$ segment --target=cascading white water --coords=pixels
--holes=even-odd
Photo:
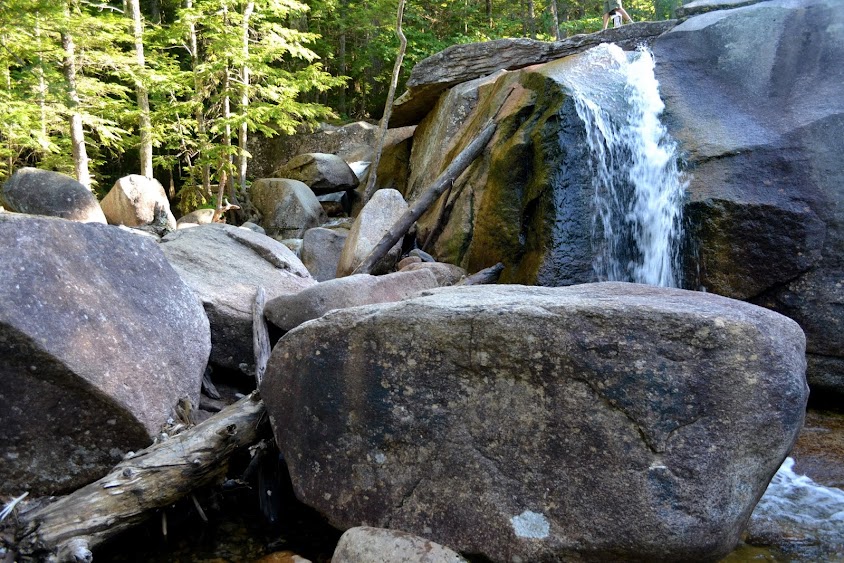
[[[654,73],[654,61],[651,52],[644,48],[628,55],[614,44],[599,46],[590,52],[592,63],[602,65],[610,76],[622,82],[624,89],[600,89],[583,81],[570,84],[577,112],[586,125],[587,142],[592,154],[594,201],[592,232],[593,247],[596,253],[593,266],[599,280],[626,281],[671,287],[678,287],[679,252],[682,224],[682,204],[686,183],[678,169],[676,147],[659,118],[664,108]]]
[[[774,523],[780,529],[784,536],[809,540],[844,549],[844,491],[837,488],[825,487],[816,483],[807,476],[796,474],[793,470],[795,461],[788,457],[773,478],[764,494],[754,510],[752,520],[764,523]]]

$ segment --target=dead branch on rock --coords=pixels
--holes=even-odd
[[[7,546],[18,554],[18,561],[92,561],[91,549],[108,539],[148,518],[154,510],[170,505],[198,488],[220,481],[226,474],[228,461],[234,452],[258,441],[265,412],[264,405],[256,392],[231,405],[202,423],[124,459],[106,476],[48,505],[19,514],[13,535],[15,544]]]
[[[257,387],[260,387],[266,367],[268,361],[271,353],[271,346],[267,327],[264,315],[264,311],[266,300],[265,290],[262,285],[257,288],[255,300],[253,304],[253,349],[256,367],[255,374]]]
[[[400,217],[358,267],[354,270],[353,274],[370,273],[373,268],[408,231],[412,226],[470,165],[481,153],[494,134],[497,127],[496,123],[490,120],[476,137],[459,153],[447,168],[419,198],[411,204],[407,211]]]
[[[456,284],[457,286],[466,285],[492,284],[497,282],[504,268],[504,264],[500,262],[493,266],[479,271],[465,278]]]
[[[403,15],[405,4],[405,0],[399,0],[397,14],[396,33],[400,40],[400,47],[394,67],[384,111],[380,124],[379,131],[379,137],[373,157],[363,198],[364,204],[370,200],[374,192],[377,175],[377,171],[380,161],[387,132],[388,125],[392,110],[393,102],[400,72],[407,45],[407,40],[402,28]]]

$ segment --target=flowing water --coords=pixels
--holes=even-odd
[[[587,65],[599,65],[609,78],[623,84],[623,88],[597,88],[591,80],[574,80],[569,83],[578,115],[586,125],[586,139],[592,155],[594,202],[592,242],[595,253],[593,267],[599,280],[624,281],[671,287],[678,287],[679,249],[682,232],[682,206],[686,183],[678,167],[677,147],[659,119],[664,107],[654,73],[654,58],[646,48],[627,54],[614,44],[596,47],[585,55]]]

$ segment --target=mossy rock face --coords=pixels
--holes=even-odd
[[[460,265],[471,272],[502,262],[505,266],[501,282],[557,286],[592,281],[590,227],[591,184],[588,155],[585,150],[583,124],[577,116],[573,102],[548,68],[551,63],[522,71],[498,74],[495,80],[483,79],[448,95],[418,128],[414,146],[414,174],[411,179],[411,193],[421,191],[475,135],[488,116],[497,115],[498,129],[487,150],[453,186],[446,214],[441,215],[445,197],[418,222],[421,242],[434,231],[430,248],[440,260]],[[443,144],[446,131],[458,140],[436,156],[432,148]]]

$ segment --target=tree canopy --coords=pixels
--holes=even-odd
[[[0,180],[25,165],[67,172],[96,189],[107,189],[116,176],[134,172],[157,176],[177,194],[182,212],[210,203],[213,183],[226,182],[228,196],[234,200],[247,185],[248,135],[288,134],[322,120],[376,119],[383,110],[397,53],[395,32],[397,0],[0,0]],[[415,63],[453,44],[509,37],[530,37],[547,40],[601,29],[602,0],[407,0],[402,26],[408,43],[399,78],[399,92]],[[667,19],[680,0],[626,0],[625,7],[635,20]]]

